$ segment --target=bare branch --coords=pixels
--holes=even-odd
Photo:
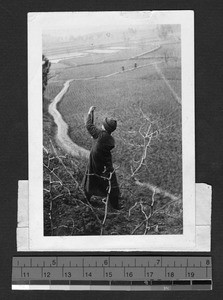
[[[58,156],[57,152],[50,138],[50,142],[54,152],[56,156],[61,163],[64,168],[66,171],[74,181],[76,183],[76,187],[80,186],[79,185],[79,184],[72,174],[71,173],[67,168],[63,162],[63,161],[60,156]]]
[[[171,204],[180,200],[181,199],[176,199],[172,201],[171,201],[159,208],[151,214],[151,215],[148,219],[144,219],[131,233],[132,236],[144,223],[148,221],[149,218],[150,220],[153,216],[161,211],[167,206]]]
[[[108,187],[108,191],[105,203],[105,207],[104,216],[101,227],[101,235],[103,234],[104,226],[107,216],[108,210],[108,206],[109,198],[111,190],[111,180],[112,176],[115,171],[114,169],[112,173],[111,171],[110,174],[109,178],[107,178],[109,186]]]
[[[129,218],[131,214],[131,210],[135,208],[138,204],[138,202],[136,202],[129,210]]]
[[[54,171],[50,169],[47,165],[43,163],[43,166],[51,173],[58,179],[61,185],[62,185],[62,182],[60,178],[56,175]]]

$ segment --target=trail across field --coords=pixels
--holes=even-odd
[[[79,146],[74,142],[71,139],[68,134],[68,125],[63,119],[60,113],[57,109],[57,105],[62,99],[68,90],[71,82],[75,80],[73,79],[72,79],[65,81],[64,86],[57,96],[54,98],[52,102],[49,106],[49,113],[53,116],[55,124],[57,125],[57,132],[56,139],[59,144],[65,151],[73,156],[78,157],[82,156],[83,157],[88,158],[89,156],[89,151],[84,148]],[[172,200],[176,200],[178,197],[168,192],[149,183],[142,183],[137,180],[136,179],[136,184],[140,186],[145,186],[153,192],[155,188],[156,194],[160,194],[171,199]],[[109,75],[112,76],[116,74],[123,73],[123,72],[118,72]],[[125,71],[124,72],[136,70],[135,69],[134,67],[134,69],[130,69]],[[108,74],[107,76],[102,76],[99,78],[108,78]],[[146,65],[142,66],[140,67],[146,67],[144,66]],[[147,64],[150,65],[152,64]],[[94,79],[96,78],[91,78]],[[172,92],[172,87],[171,90]]]
[[[57,125],[57,137],[56,135],[57,140],[62,148],[67,152],[74,156],[79,157],[79,156],[86,157],[86,159],[89,155],[89,151],[79,146],[72,141],[68,135],[68,126],[67,124],[63,119],[61,115],[57,109],[57,105],[63,97],[68,90],[70,83],[74,80],[70,80],[66,81],[63,88],[58,95],[57,95],[49,106],[49,113],[53,116],[55,124]]]

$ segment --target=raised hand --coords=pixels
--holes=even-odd
[[[97,108],[95,106],[91,106],[88,113],[90,114],[92,112]]]

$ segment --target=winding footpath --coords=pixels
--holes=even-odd
[[[70,84],[73,80],[69,80],[64,83],[64,87],[63,88],[55,98],[49,106],[49,112],[53,117],[54,121],[57,126],[57,133],[56,138],[58,143],[65,151],[73,156],[78,157],[83,157],[88,158],[89,156],[89,151],[79,146],[73,142],[70,138],[68,134],[68,125],[63,119],[60,113],[57,109],[57,105],[61,100],[67,91],[68,91]]]

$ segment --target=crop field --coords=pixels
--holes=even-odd
[[[104,61],[110,61],[130,59],[131,58],[141,54],[142,53],[149,51],[156,47],[157,45],[158,44],[154,43],[147,44],[138,43],[133,46],[128,45],[124,45],[124,47],[111,47],[107,49],[115,52],[112,53],[112,52],[108,54],[104,53],[99,53],[94,54],[90,52],[83,52],[83,56],[73,58],[69,59],[61,60],[61,64],[62,63],[69,66],[75,66],[77,65],[97,63]],[[124,48],[116,52],[114,51],[118,48]],[[98,49],[103,51],[103,47],[102,49]]]
[[[69,127],[69,135],[75,143],[89,150],[91,149],[91,139],[85,127],[85,118],[90,106],[96,106],[95,117],[95,122],[99,127],[106,116],[115,118],[119,124],[113,135],[116,142],[116,146],[112,153],[114,165],[118,168],[116,172],[122,195],[124,210],[119,213],[108,213],[103,234],[181,234],[183,230],[182,205],[182,168],[181,105],[179,101],[181,97],[181,68],[179,52],[179,43],[164,45],[158,50],[145,57],[135,60],[116,61],[105,63],[75,67],[59,68],[55,82],[49,82],[45,97],[51,101],[61,89],[64,82],[70,79],[79,79],[71,82],[69,89],[57,107],[63,118]],[[59,168],[57,175],[61,178],[66,177],[68,194],[61,186],[57,192],[53,189],[53,197],[57,199],[54,203],[47,193],[44,193],[45,217],[45,235],[94,235],[100,234],[100,223],[90,212],[91,208],[82,206],[83,196]],[[70,157],[55,143],[54,137],[50,136],[51,142],[54,141],[54,149],[64,158],[63,163],[76,180],[81,183],[86,165],[86,161]],[[141,183],[148,183],[171,194],[175,200],[170,200],[167,196],[153,192],[144,185],[140,187],[136,185],[131,176],[138,169],[136,176]],[[145,151],[146,133],[154,133],[146,150],[146,157],[139,167],[139,163]],[[103,203],[97,197],[93,200],[97,204],[98,216],[102,220]],[[151,203],[153,203],[157,213],[146,221],[145,214],[151,213]],[[49,153],[44,156],[45,162],[56,163],[60,165],[61,161],[57,158],[49,160]],[[121,72],[110,77],[96,78],[116,72]],[[47,170],[43,170],[47,187],[49,184],[47,177]],[[62,64],[72,65],[71,60],[64,60]],[[48,139],[47,146],[54,155]],[[47,116],[44,123],[49,126],[50,120],[46,123]],[[52,217],[49,220],[49,209]],[[87,81],[83,79],[93,77]],[[167,59],[166,52],[170,54]],[[133,68],[136,61],[137,67]],[[78,218],[81,213],[82,219]],[[119,57],[116,52],[114,56]],[[156,67],[153,62],[157,62]],[[54,207],[52,212],[52,202]]]

